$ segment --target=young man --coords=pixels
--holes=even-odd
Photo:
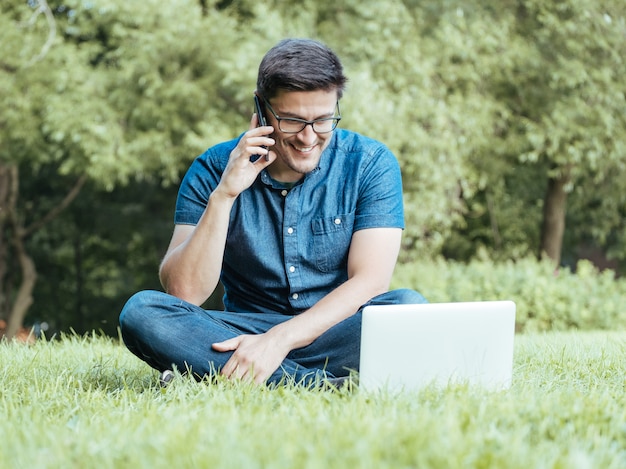
[[[292,381],[309,385],[344,376],[359,368],[361,310],[366,304],[426,302],[415,290],[387,291],[399,251],[404,224],[400,168],[393,154],[382,144],[352,132],[336,129],[340,117],[339,104],[347,80],[338,57],[321,42],[305,39],[282,40],[266,54],[259,67],[256,95],[268,125],[257,127],[259,116],[253,114],[249,129],[238,138],[212,147],[194,161],[181,184],[176,206],[174,234],[160,268],[160,279],[167,293],[151,291],[137,293],[127,303],[120,316],[122,336],[129,350],[162,373],[175,367],[199,379],[219,372],[228,378],[275,384]],[[225,311],[208,311],[200,308],[222,279]]]

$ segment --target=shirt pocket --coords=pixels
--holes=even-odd
[[[352,237],[354,222],[354,213],[338,215],[315,219],[312,222],[314,249],[316,264],[317,268],[323,272],[332,272],[342,268],[346,268],[349,249]]]

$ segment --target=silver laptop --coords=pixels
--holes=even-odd
[[[478,385],[489,390],[501,390],[510,387],[512,378],[513,354],[515,327],[515,303],[511,301],[485,301],[481,302],[468,302],[400,305],[369,306],[363,309],[360,361],[359,388],[367,390],[385,389],[391,391],[418,390],[428,386],[444,387],[450,384]]]

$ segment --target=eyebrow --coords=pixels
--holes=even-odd
[[[278,117],[283,118],[293,118],[308,121],[308,119],[304,119],[304,118],[296,114],[292,113],[282,113],[280,112],[276,109],[274,109]],[[335,106],[331,112],[314,118],[313,120],[334,117],[337,105],[335,103]]]

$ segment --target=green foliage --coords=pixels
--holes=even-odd
[[[3,131],[0,135],[0,158],[7,161],[24,161],[34,168],[52,162],[57,164],[60,175],[87,173],[95,181],[109,190],[119,183],[126,184],[133,180],[154,179],[167,182],[177,181],[190,160],[208,145],[236,135],[245,120],[232,118],[247,113],[252,85],[241,86],[240,77],[252,77],[251,73],[240,73],[250,60],[241,61],[233,60],[234,43],[238,38],[233,20],[215,10],[203,16],[199,3],[188,0],[173,2],[128,2],[112,0],[102,0],[93,2],[69,1],[57,6],[50,2],[56,24],[56,38],[48,53],[39,60],[25,65],[23,57],[35,56],[35,52],[22,44],[19,38],[25,35],[29,40],[25,44],[44,42],[42,21],[36,21],[31,29],[23,25],[32,13],[26,5],[15,8],[15,20],[6,22],[11,35],[13,55],[5,57],[4,73],[0,73],[0,83],[4,87],[3,107],[14,111],[2,116]],[[204,25],[219,23],[223,28],[208,28]]]
[[[79,198],[59,217],[34,235],[32,242],[32,254],[38,261],[38,268],[47,275],[38,282],[33,293],[36,306],[30,313],[29,323],[46,322],[50,328],[50,333],[71,328],[80,333],[92,330],[99,330],[111,335],[116,335],[119,314],[126,300],[138,290],[161,288],[157,274],[158,266],[167,247],[172,229],[172,215],[177,188],[173,186],[164,188],[145,182],[140,182],[112,192],[95,191],[93,185],[86,186],[85,191],[91,194],[89,198]],[[45,181],[39,181],[39,189],[47,187]]]
[[[472,135],[468,144],[476,148],[476,157],[471,162],[481,176],[475,189],[505,203],[488,214],[502,226],[516,227],[511,232],[535,233],[541,205],[535,202],[543,197],[546,177],[572,173],[571,189],[575,187],[584,204],[595,198],[598,182],[606,178],[612,179],[618,167],[623,167],[626,130],[623,111],[624,99],[624,75],[614,73],[625,65],[623,3],[611,2],[599,3],[573,0],[566,2],[520,2],[514,7],[510,2],[460,6],[463,15],[450,21],[452,29],[470,35],[466,49],[459,41],[456,56],[461,64],[469,63],[482,72],[480,79],[474,81],[475,89],[468,95],[482,95],[498,103],[500,116],[487,126],[487,146],[474,144]],[[502,240],[494,236],[491,246],[513,256],[524,245],[502,233]],[[595,223],[567,224],[581,235],[583,231],[593,238],[587,227]],[[483,39],[475,32],[480,26],[492,29]],[[605,233],[620,226],[619,221],[610,227],[605,220],[602,224]],[[535,236],[527,239],[535,252],[539,237]],[[465,232],[484,244],[480,232]],[[480,200],[469,198],[469,203],[474,212]],[[462,73],[462,81],[474,75]],[[529,185],[529,176],[536,178]],[[590,213],[588,205],[582,212]]]
[[[187,468],[210,467],[247,468],[335,468],[462,467],[553,468],[588,467],[614,469],[626,466],[626,398],[623,390],[626,367],[623,359],[625,338],[623,333],[522,334],[516,337],[513,385],[508,392],[490,393],[464,386],[402,394],[309,390],[289,387],[273,390],[220,380],[213,384],[201,384],[178,376],[166,390],[158,389],[156,373],[115,342],[104,338],[67,336],[56,342],[39,342],[29,347],[0,342],[0,438],[3,442],[0,467],[77,468]]]
[[[396,269],[393,284],[397,287],[409,287],[417,289],[431,302],[447,302],[493,300],[514,300],[517,306],[516,326],[519,331],[578,330],[626,330],[626,279],[616,279],[613,271],[598,272],[589,261],[579,261],[575,273],[566,268],[555,269],[552,263],[538,261],[533,258],[525,258],[520,260],[497,263],[487,260],[475,260],[465,264],[442,261],[423,261],[399,265]]]
[[[574,263],[581,243],[602,246],[612,258],[626,260],[626,178],[626,127],[624,91],[626,87],[626,4],[620,0],[440,1],[387,0],[383,2],[304,0],[297,5],[285,0],[193,1],[49,0],[55,28],[44,15],[33,16],[39,3],[13,0],[0,10],[0,105],[0,164],[19,164],[21,172],[20,217],[26,227],[56,206],[79,175],[90,176],[77,207],[27,241],[40,271],[32,320],[56,317],[60,326],[92,327],[105,321],[111,325],[130,289],[156,286],[156,265],[171,232],[172,192],[192,158],[212,144],[237,135],[248,127],[258,62],[267,49],[284,36],[308,36],[326,41],[342,57],[350,82],[342,104],[342,125],[382,140],[399,156],[404,176],[406,220],[403,261],[440,256],[466,261],[485,253],[508,266],[538,250],[546,178],[567,172],[572,173],[564,257]],[[586,318],[570,319],[551,306],[533,305],[528,328],[586,326]],[[10,290],[15,291],[20,272],[12,272]],[[582,311],[592,308],[582,300],[575,306]],[[565,295],[565,273],[558,279]]]

